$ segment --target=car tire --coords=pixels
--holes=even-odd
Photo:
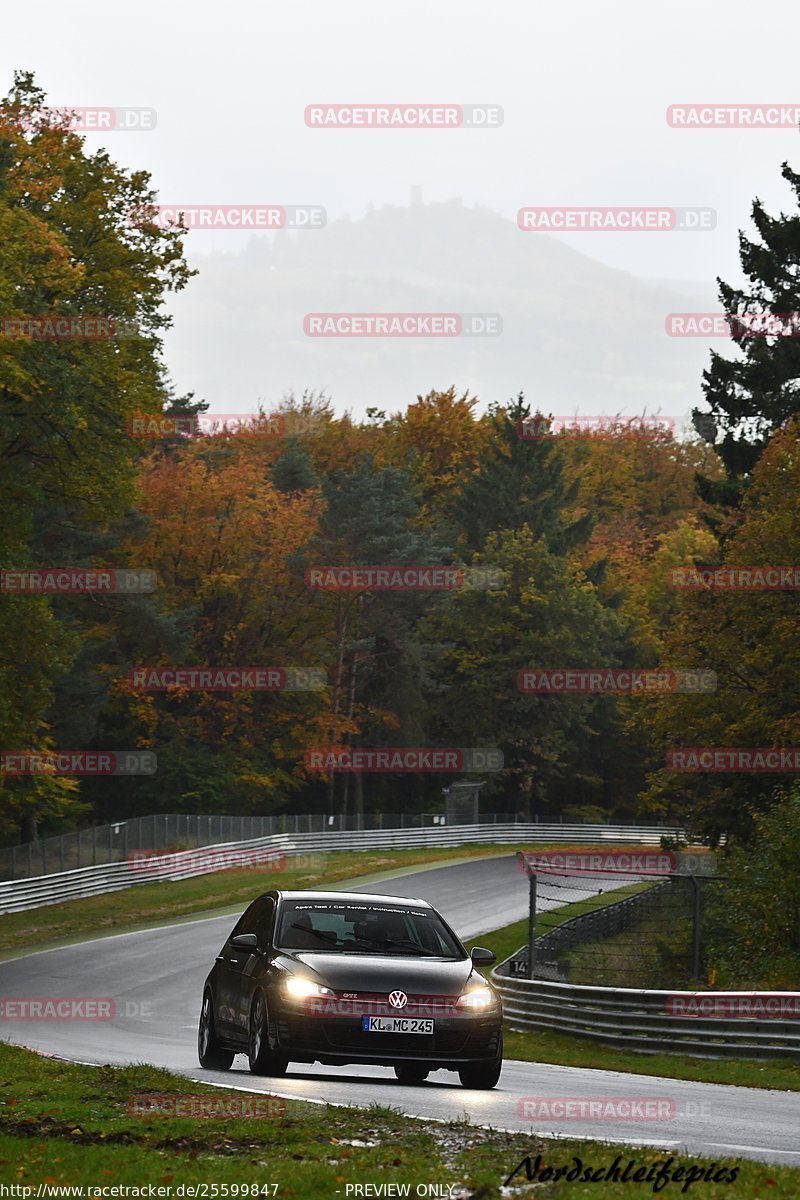
[[[429,1074],[429,1070],[412,1064],[399,1064],[394,1066],[394,1071],[398,1082],[404,1085],[415,1085],[420,1084],[426,1080]]]
[[[203,998],[198,1030],[198,1059],[201,1066],[206,1069],[215,1070],[229,1070],[233,1062],[234,1053],[222,1047],[219,1043],[215,1032],[212,995],[210,991],[205,991]]]
[[[248,1045],[248,1058],[250,1070],[254,1074],[270,1076],[281,1076],[285,1074],[288,1066],[288,1059],[271,1051],[269,1043],[268,1014],[266,1002],[262,992],[256,992],[251,1008]]]
[[[495,1087],[499,1079],[502,1068],[503,1042],[501,1033],[499,1041],[497,1059],[492,1063],[479,1063],[468,1065],[460,1069],[458,1073],[462,1086],[473,1089],[489,1089]]]

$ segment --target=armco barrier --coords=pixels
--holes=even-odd
[[[276,836],[370,830],[412,829],[467,824],[502,824],[512,820],[507,813],[484,812],[473,815],[475,804],[454,798],[452,788],[447,800],[447,814],[440,812],[393,813],[380,811],[363,813],[282,813],[265,815],[166,813],[150,814],[116,821],[0,848],[0,881],[38,877],[92,866],[126,861],[131,852],[143,849],[166,852],[174,850],[213,846]]]
[[[263,838],[275,835],[369,829],[414,828],[446,824],[443,813],[401,813],[371,812],[343,814],[309,813],[254,815],[214,813],[154,813],[123,819],[0,848],[0,881],[41,876],[97,865],[126,861],[131,852],[145,848],[163,852]],[[480,823],[493,823],[510,819],[507,814],[482,813]],[[451,824],[470,823],[472,818],[466,815],[459,819],[451,818]]]
[[[362,851],[383,849],[433,847],[473,844],[526,846],[543,842],[596,844],[605,841],[622,844],[659,845],[662,836],[678,837],[682,831],[672,828],[596,825],[577,825],[524,823],[484,825],[437,826],[423,828],[350,831],[272,836],[178,852],[169,855],[170,869],[155,876],[130,861],[86,867],[55,874],[0,883],[0,914],[27,910],[78,898],[111,892],[138,884],[193,877],[219,870],[220,857],[241,851],[256,854],[259,850],[288,856],[341,850]]]
[[[676,998],[713,1001],[716,994],[580,986],[554,982],[509,977],[502,974],[503,962],[492,973],[492,979],[502,996],[506,1020],[514,1030],[546,1030],[590,1039],[615,1048],[651,1053],[679,1053],[706,1058],[800,1058],[800,1017],[774,1018],[679,1016],[670,1014],[669,1005]],[[800,1012],[800,993],[791,993],[796,998]],[[736,993],[743,997],[753,997],[755,993]]]

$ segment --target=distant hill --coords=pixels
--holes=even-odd
[[[241,252],[202,254],[201,232],[188,235],[189,253],[202,272],[174,302],[175,328],[167,339],[167,359],[178,388],[208,399],[215,410],[250,411],[260,398],[272,403],[288,390],[326,389],[337,410],[361,415],[370,404],[391,411],[405,407],[419,393],[453,384],[478,395],[482,401],[504,400],[520,390],[550,412],[661,412],[683,423],[691,406],[701,400],[700,377],[709,355],[705,340],[667,337],[664,324],[668,312],[716,310],[715,285],[649,280],[603,265],[544,233],[519,231],[515,223],[483,207],[466,207],[455,201],[371,210],[360,220],[340,219],[321,230],[252,238]],[[310,338],[302,330],[306,312],[493,312],[503,316],[503,334],[493,338],[420,339]],[[638,237],[683,235],[635,233]]]

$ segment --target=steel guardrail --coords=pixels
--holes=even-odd
[[[670,1011],[677,998],[700,1007],[718,1002],[718,993],[593,987],[499,975],[496,967],[491,976],[502,997],[505,1017],[513,1030],[546,1030],[589,1039],[615,1048],[650,1053],[676,1053],[709,1058],[800,1058],[800,1015],[765,1017],[675,1015]],[[750,1001],[775,999],[776,1006],[785,998],[793,1001],[794,1014],[800,1014],[800,993],[724,993]]]

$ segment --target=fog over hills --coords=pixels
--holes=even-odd
[[[545,232],[521,232],[513,222],[483,207],[468,207],[454,201],[370,210],[362,219],[335,219],[324,229],[254,236],[236,251],[203,252],[201,230],[187,234],[188,258],[201,272],[172,304],[176,325],[167,338],[167,360],[177,388],[207,399],[214,411],[250,412],[261,398],[268,406],[290,390],[325,389],[338,411],[362,415],[369,405],[392,411],[404,408],[420,393],[453,385],[478,395],[482,403],[505,399],[521,390],[546,411],[560,413],[663,413],[683,425],[692,406],[703,400],[699,382],[710,351],[706,339],[667,337],[664,320],[669,312],[717,311],[716,284],[650,280],[600,264]],[[303,316],[313,312],[444,312],[501,314],[503,325],[501,336],[442,338],[315,338],[304,335]],[[608,233],[608,237],[692,237],[694,233]]]

